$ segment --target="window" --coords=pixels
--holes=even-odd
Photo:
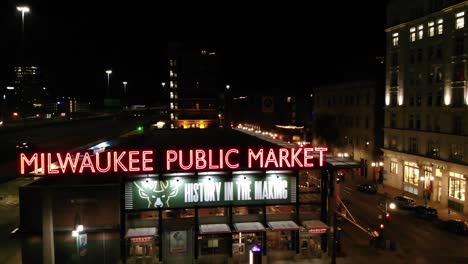
[[[411,114],[409,117],[408,124],[408,128],[413,129],[414,127],[413,128],[414,124],[413,126],[414,122],[414,115]]]
[[[455,44],[454,55],[456,55],[456,56],[464,54],[464,38],[458,38],[455,40]]]
[[[419,182],[419,169],[416,163],[410,162],[405,162],[404,169],[404,182],[412,185],[416,185],[417,186]]]
[[[391,65],[394,67],[398,66],[398,53],[392,53]]]
[[[396,123],[397,117],[396,113],[391,113],[390,122],[390,126],[391,128],[395,128],[396,127]]]
[[[432,92],[428,92],[427,97],[427,106],[432,106],[432,102],[433,98],[432,96]]]
[[[442,71],[440,67],[437,67],[435,71],[436,77],[436,83],[441,83],[443,79],[443,75]]]
[[[441,106],[442,104],[442,88],[440,88],[437,90],[436,97],[436,106]]]
[[[397,92],[395,91],[391,91],[390,94],[390,105],[392,106],[396,106],[397,104]]]
[[[418,114],[417,113],[416,118],[415,129],[418,130],[422,129],[421,128],[421,124],[420,115]]]
[[[426,130],[428,131],[432,131],[432,120],[431,115],[426,115]]]
[[[396,72],[392,72],[391,75],[391,86],[394,87],[398,86],[398,73]]]
[[[171,77],[175,76],[174,75],[172,70],[171,69],[169,73],[170,77]]]
[[[415,62],[415,52],[414,50],[410,50],[410,56],[409,61],[410,59],[410,64],[414,64]]]
[[[398,163],[394,161],[391,161],[390,166],[390,172],[394,174],[398,174]]]
[[[460,12],[456,14],[456,23],[455,28],[458,29],[464,28],[464,12]]]
[[[410,95],[409,100],[409,106],[414,106],[414,96],[412,95]]]
[[[452,93],[451,102],[453,107],[463,107],[464,103],[464,87],[456,87],[452,88]]]
[[[174,86],[174,85],[173,81],[170,81],[170,88],[173,88]]]
[[[416,97],[416,104],[417,106],[421,106],[422,102],[422,98],[420,94],[417,94]]]
[[[418,153],[418,145],[417,138],[411,137],[409,139],[409,152],[414,153]]]
[[[428,53],[427,57],[428,61],[432,61],[434,57],[434,48],[433,46],[429,46],[428,49]]]
[[[428,33],[429,37],[433,37],[435,34],[434,21],[430,22],[428,24]]]
[[[461,174],[453,172],[449,172],[449,197],[450,197],[463,201],[465,200],[465,196],[466,182],[463,174]]]
[[[460,116],[455,116],[454,118],[453,129],[453,133],[456,134],[461,135],[463,131],[462,130],[462,117]]]
[[[174,93],[172,92],[170,92],[170,99],[174,99]]]
[[[420,47],[417,52],[417,60],[418,62],[422,62],[423,60],[423,51]]]
[[[397,150],[397,141],[396,137],[391,137],[390,140],[390,149]]]
[[[438,59],[442,59],[442,45],[440,44],[438,44],[436,48],[436,58]]]
[[[464,63],[458,63],[454,65],[454,72],[453,81],[463,81],[465,80],[464,73]]]
[[[463,161],[463,145],[461,144],[451,144],[451,154],[450,158],[453,160]]]
[[[439,35],[443,34],[443,19],[439,19],[437,22],[437,34]]]
[[[399,38],[399,33],[393,33],[392,38],[392,45],[394,46],[398,46]]]
[[[416,29],[417,28],[414,27],[410,28],[410,40],[411,42],[415,42],[416,38]]]
[[[440,127],[439,118],[436,114],[436,116],[434,116],[434,123],[433,121],[434,126],[434,130],[435,132],[439,132],[440,131]]]
[[[436,157],[436,158],[440,157],[440,147],[438,143],[439,142],[432,141],[434,140],[429,140],[428,142],[427,151],[427,155],[432,157]]]
[[[418,35],[418,40],[419,40],[423,39],[424,33],[423,35],[424,31],[424,27],[423,25],[419,25],[418,28],[418,33],[417,31]]]

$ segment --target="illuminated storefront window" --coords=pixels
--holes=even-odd
[[[449,181],[449,197],[451,197],[465,202],[465,198],[466,180],[464,179],[464,175],[458,173],[452,172],[450,172],[449,175],[450,176]]]
[[[405,162],[404,165],[404,190],[408,192],[412,193],[416,195],[418,194],[418,190],[419,178],[420,174],[419,173],[419,169],[416,163],[410,162]]]

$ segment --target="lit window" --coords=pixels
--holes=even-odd
[[[398,46],[399,38],[399,33],[393,33],[392,38],[392,42],[393,46]]]
[[[174,114],[172,112],[170,115],[171,120],[174,120]]]
[[[171,102],[170,105],[170,109],[174,109],[174,103]]]
[[[458,173],[450,172],[449,173],[449,196],[456,199],[463,201],[465,200],[465,196],[466,182],[464,178],[464,175]]]
[[[174,86],[174,85],[173,81],[170,81],[170,88],[173,88]]]
[[[424,39],[423,38],[423,33],[424,27],[425,26],[422,25],[418,26],[418,40]]]
[[[443,19],[439,19],[437,22],[437,34],[439,35],[443,34]]]
[[[291,103],[291,97],[287,97],[287,102],[290,103]]]
[[[173,99],[174,97],[174,93],[172,92],[170,92],[170,99]]]
[[[172,58],[169,62],[171,67],[172,66],[174,65],[173,62]]]
[[[394,161],[391,161],[390,172],[394,174],[398,174],[398,163]]]
[[[461,12],[456,14],[456,29],[459,29],[464,28],[464,12]]]
[[[173,71],[171,69],[169,73],[170,77],[173,77]]]
[[[414,27],[410,29],[410,41],[413,42],[416,40],[416,28]]]
[[[435,34],[434,22],[432,21],[433,22],[429,22],[428,25],[428,33],[429,37],[433,37]]]

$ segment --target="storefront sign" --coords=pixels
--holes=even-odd
[[[76,174],[90,173],[94,174],[117,173],[146,173],[178,171],[198,171],[236,169],[240,168],[257,169],[283,169],[323,167],[327,148],[311,147],[305,148],[289,148],[249,149],[242,151],[236,148],[224,149],[174,149],[158,152],[150,150],[113,151],[92,153],[88,152],[66,153],[21,153],[19,157],[19,170],[22,175],[32,172],[43,175]]]
[[[314,229],[309,229],[308,232],[312,234],[323,234],[327,232],[327,228],[312,228]]]
[[[269,176],[265,178],[258,176],[243,176],[241,175],[229,180],[219,177],[201,177],[197,179],[189,178],[179,178],[161,181],[151,179],[128,182],[126,188],[126,197],[132,197],[132,201],[128,203],[126,209],[173,208],[185,208],[197,206],[219,206],[232,204],[234,205],[272,203],[273,204],[286,204],[296,201],[295,186],[295,178],[282,175]]]

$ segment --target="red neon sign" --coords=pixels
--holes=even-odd
[[[147,164],[154,161],[149,155],[153,155],[153,151],[111,151],[113,152],[102,153],[106,156],[102,157],[101,153],[97,153],[92,157],[89,152],[86,152],[82,155],[78,152],[74,154],[68,153],[64,154],[60,153],[34,153],[29,157],[22,153],[20,155],[20,174],[25,175],[29,169],[39,174],[40,172],[50,174],[81,173],[96,173],[96,169],[100,173],[104,173],[109,172],[112,168],[114,172],[141,172],[139,171],[150,172],[154,169]],[[105,159],[106,168],[101,167],[101,159]],[[52,162],[55,158],[58,162]]]
[[[246,155],[241,155],[241,151],[237,148],[223,149],[205,149],[166,150],[162,159],[165,171],[189,171],[233,169],[237,169],[241,167],[267,169],[312,168],[316,166],[323,166],[327,148],[319,147],[306,147],[302,148],[288,148],[248,149]],[[19,163],[20,174],[24,175],[30,171],[40,174],[46,174],[51,175],[73,173],[71,174],[120,172],[129,173],[154,172],[156,165],[153,150],[133,150],[129,151],[114,151],[92,154],[88,152],[80,153],[35,153],[29,154],[21,153]]]

